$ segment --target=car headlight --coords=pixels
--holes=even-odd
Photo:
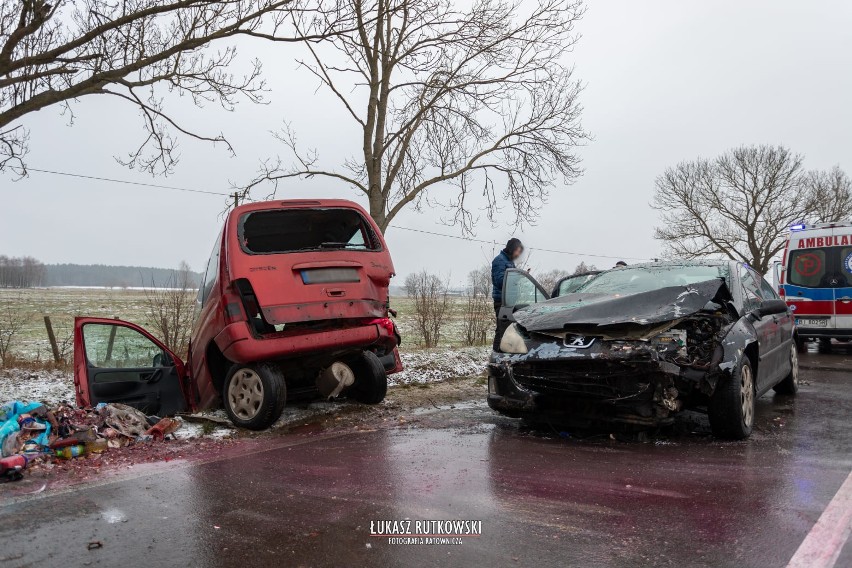
[[[513,324],[506,329],[502,337],[500,344],[500,350],[505,353],[516,354],[526,354],[528,351],[524,338],[520,334],[517,324]]]

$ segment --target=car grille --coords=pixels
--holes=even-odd
[[[607,362],[526,362],[513,365],[512,372],[514,380],[523,387],[540,393],[577,396],[602,399],[641,398],[652,395],[653,389],[650,385],[652,378],[649,374],[653,371],[646,365],[624,365]]]

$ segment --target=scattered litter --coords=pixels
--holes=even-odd
[[[93,550],[103,548],[103,542],[101,541],[90,541],[87,545],[87,549],[89,550]]]

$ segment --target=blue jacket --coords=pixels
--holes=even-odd
[[[515,268],[515,264],[508,256],[505,251],[501,251],[494,259],[491,266],[492,284],[492,297],[495,302],[502,302],[502,291],[504,278],[506,270],[511,268]]]

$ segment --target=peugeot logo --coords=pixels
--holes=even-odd
[[[594,343],[595,339],[594,337],[588,338],[584,336],[580,336],[566,335],[564,342],[565,346],[569,347],[578,348],[588,348]]]

